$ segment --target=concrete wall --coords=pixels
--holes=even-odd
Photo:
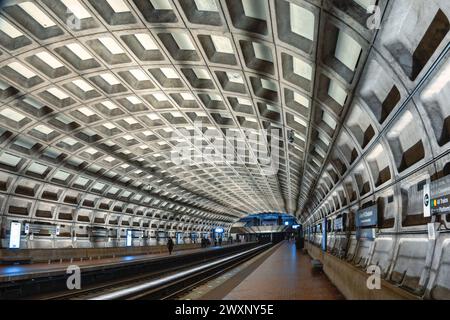
[[[408,299],[418,300],[419,298],[381,279],[381,289],[369,290],[366,285],[369,274],[338,258],[322,251],[321,249],[306,242],[306,247],[310,256],[314,259],[318,259],[322,262],[324,271],[331,281],[341,292],[347,299],[354,300],[399,300]]]

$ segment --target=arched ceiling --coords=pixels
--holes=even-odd
[[[300,215],[309,201],[342,124],[353,104],[353,96],[379,31],[367,22],[378,22],[364,8],[377,3],[377,14],[381,19],[387,4],[386,0],[350,0],[346,1],[296,0],[41,0],[37,1],[5,1],[0,15],[0,68],[1,88],[0,125],[1,143],[0,158],[5,194],[14,194],[2,205],[15,200],[13,186],[20,185],[30,189],[17,196],[31,196],[42,200],[43,193],[34,194],[32,190],[45,187],[79,195],[85,198],[100,196],[125,206],[158,208],[227,223],[252,212],[286,212]],[[174,147],[181,142],[189,144],[191,149],[214,148],[214,142],[194,125],[199,122],[223,137],[227,130],[240,133],[250,156],[257,154],[257,145],[245,133],[247,129],[280,129],[281,139],[274,147],[271,138],[263,135],[259,145],[279,155],[278,171],[272,175],[263,174],[261,163],[245,160],[215,162],[211,160],[177,164],[170,157]],[[187,133],[201,137],[200,145],[187,137]],[[288,141],[290,131],[295,131],[293,143]]]

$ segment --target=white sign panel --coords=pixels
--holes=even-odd
[[[430,217],[431,215],[431,203],[430,188],[430,184],[426,184],[423,188],[423,207],[424,217]]]
[[[21,228],[21,223],[17,222],[12,222],[11,224],[10,235],[9,248],[11,249],[15,249],[20,248]]]
[[[127,246],[132,246],[132,230],[127,230],[126,245]]]

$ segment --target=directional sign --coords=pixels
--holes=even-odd
[[[435,215],[439,215],[446,214],[450,213],[450,176],[445,176],[445,177],[429,182],[423,186],[423,207],[424,217],[429,217]]]
[[[430,206],[431,214],[434,215],[438,215],[450,213],[450,195],[446,194],[436,198],[432,198],[430,202]]]

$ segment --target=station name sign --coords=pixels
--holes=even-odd
[[[356,226],[357,228],[364,227],[376,226],[378,222],[378,213],[377,206],[375,205],[358,211],[356,217]]]

